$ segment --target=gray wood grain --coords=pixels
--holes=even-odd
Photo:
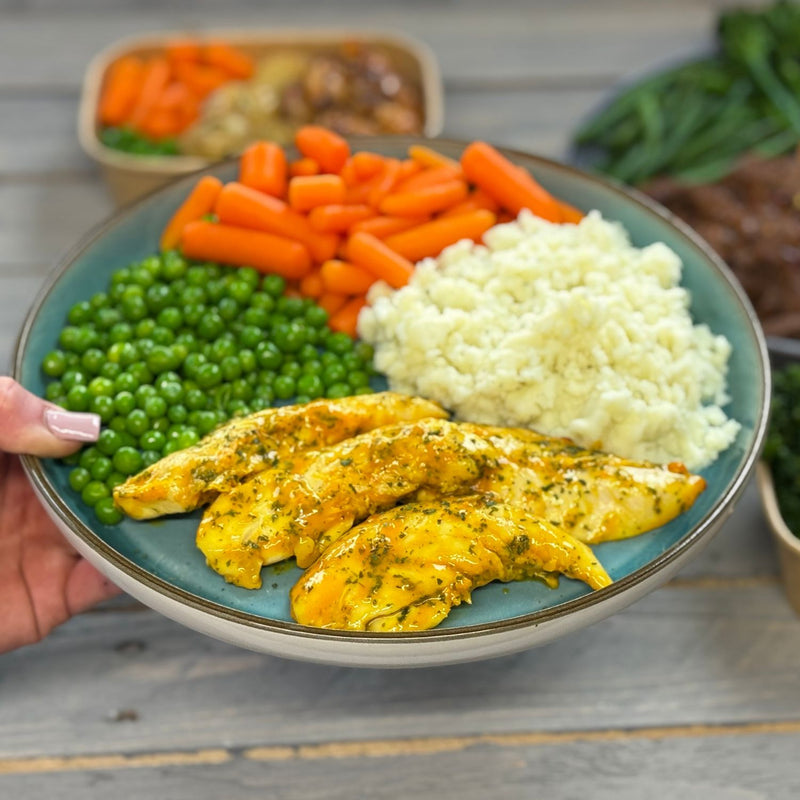
[[[448,83],[561,80],[595,83],[706,45],[710,37],[713,4],[689,2],[668,5],[651,3],[543,3],[507,0],[500,5],[473,0],[414,3],[416,13],[409,13],[406,3],[343,0],[334,4],[320,0],[270,3],[267,11],[263,4],[205,3],[203,8],[192,3],[149,4],[143,14],[133,2],[111,5],[97,0],[93,4],[52,2],[51,7],[38,7],[30,14],[14,13],[13,8],[0,18],[0,87],[39,89],[43,87],[73,88],[81,82],[87,62],[94,54],[118,38],[162,29],[198,31],[215,27],[259,27],[270,29],[313,25],[320,28],[390,30],[416,36],[435,50]],[[13,68],[25,62],[26,70]]]
[[[380,743],[362,748],[286,748],[261,754],[251,751],[228,753],[218,748],[200,755],[201,764],[166,756],[142,756],[127,767],[113,766],[58,772],[0,775],[0,791],[10,798],[58,797],[88,799],[113,797],[124,800],[153,796],[179,800],[215,800],[219,798],[261,796],[276,800],[342,800],[359,797],[393,800],[411,796],[452,800],[527,800],[540,797],[555,800],[639,800],[649,796],[664,800],[794,800],[800,791],[800,774],[795,766],[800,737],[796,730],[752,733],[745,729],[740,732],[656,731],[652,736],[620,735],[563,741],[520,737],[486,741],[479,738]]]
[[[513,656],[480,663],[399,672],[338,668],[293,662],[242,651],[184,629],[149,611],[85,614],[64,626],[41,644],[0,657],[0,758],[122,752],[213,747],[225,742],[226,747],[486,733],[634,728],[652,725],[739,724],[770,720],[800,720],[800,674],[796,667],[800,643],[800,626],[775,581],[750,579],[711,586],[664,588],[604,622],[551,644]]]

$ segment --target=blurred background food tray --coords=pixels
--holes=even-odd
[[[178,41],[223,42],[246,54],[258,64],[256,75],[260,87],[268,87],[273,76],[275,82],[284,81],[287,70],[297,72],[301,61],[347,59],[357,52],[379,60],[390,72],[378,77],[379,81],[387,80],[395,90],[399,84],[414,93],[418,108],[417,118],[399,120],[396,132],[434,137],[442,132],[444,111],[442,81],[437,59],[429,47],[419,40],[393,32],[324,29],[244,30],[211,29],[200,32],[164,31],[117,41],[95,56],[85,72],[78,118],[78,136],[83,149],[100,167],[116,204],[127,203],[176,177],[202,168],[239,150],[233,142],[229,147],[204,147],[196,135],[187,147],[188,153],[173,155],[154,155],[125,152],[103,143],[98,119],[98,107],[110,67],[126,55],[148,59],[165,52],[167,45]],[[362,126],[342,120],[340,115],[340,132],[344,134],[391,133],[392,120],[372,128],[367,119]],[[293,124],[275,119],[278,124],[268,129],[276,139],[290,140]],[[317,122],[336,129],[328,109],[316,118],[305,118],[303,122]],[[206,110],[213,100],[220,108],[227,99],[212,96],[203,101]]]

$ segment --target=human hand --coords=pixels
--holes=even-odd
[[[67,412],[29,393],[10,378],[0,375],[0,539],[0,606],[3,610],[0,626],[0,653],[38,641],[67,619],[120,591],[74,550],[48,516],[36,497],[15,454],[25,453],[40,456],[63,457],[78,449],[81,442],[94,441],[98,436],[100,425],[97,415]]]

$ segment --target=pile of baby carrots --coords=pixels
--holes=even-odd
[[[112,127],[127,127],[156,140],[178,134],[194,122],[199,115],[201,103],[210,93],[231,80],[244,80],[252,76],[255,64],[247,54],[222,41],[203,42],[187,39],[168,42],[163,51],[149,57],[124,55],[112,63],[105,76],[98,107],[98,117],[100,125]]]
[[[368,151],[352,152],[347,141],[327,128],[309,125],[298,130],[294,142],[300,157],[290,160],[283,147],[263,140],[248,147],[241,156],[238,179],[224,184],[213,176],[203,176],[164,228],[160,243],[162,250],[179,249],[187,258],[255,268],[266,273],[277,273],[288,280],[293,291],[312,298],[329,312],[329,327],[352,335],[368,289],[379,279],[398,289],[407,283],[418,260],[439,254],[444,248],[464,238],[479,242],[484,233],[498,222],[511,220],[524,208],[552,222],[578,222],[583,213],[551,195],[530,174],[485,142],[473,141],[456,161],[423,144],[410,146],[406,159],[394,158]]]

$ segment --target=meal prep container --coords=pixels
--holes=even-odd
[[[333,52],[344,42],[361,44],[378,49],[390,57],[399,71],[419,85],[423,112],[423,136],[434,137],[441,133],[443,124],[443,91],[438,62],[428,46],[410,37],[394,33],[347,30],[326,30],[296,29],[252,31],[213,29],[197,33],[178,31],[162,32],[120,40],[102,51],[90,63],[85,74],[78,118],[78,133],[80,144],[89,157],[99,164],[113,198],[118,205],[125,204],[178,176],[206,167],[209,163],[206,159],[194,156],[143,156],[125,153],[105,146],[97,136],[97,108],[104,77],[109,66],[123,55],[150,56],[161,50],[168,41],[186,37],[223,40],[257,58],[287,49],[309,54]]]
[[[778,554],[781,576],[785,592],[790,604],[796,613],[800,616],[800,538],[789,528],[780,511],[771,470],[766,462],[762,461],[757,464],[756,476],[757,484],[764,510]],[[769,338],[768,343],[771,363],[774,369],[780,369],[790,364],[800,362],[800,340]]]

